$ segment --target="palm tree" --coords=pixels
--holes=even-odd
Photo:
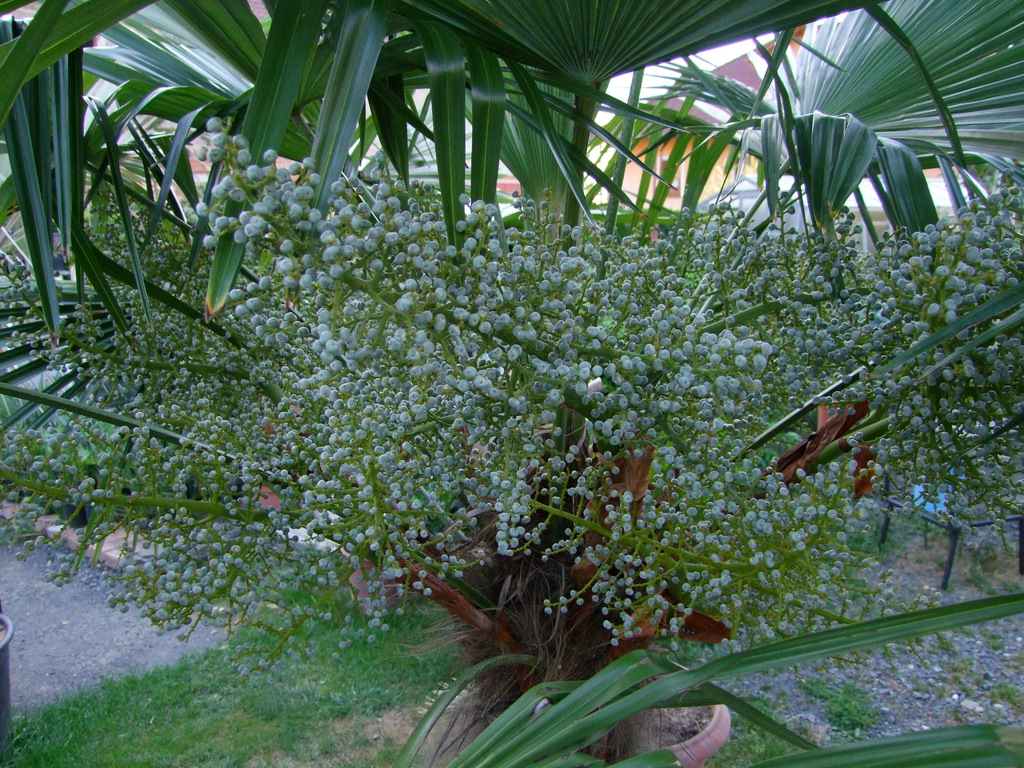
[[[185,499],[199,478],[181,476],[164,495],[140,498],[113,489],[107,499],[136,511],[144,504],[187,519],[190,530],[222,522],[230,495],[254,490],[221,468],[233,458],[184,434],[194,414],[138,404],[155,392],[188,393],[191,374],[209,378],[239,410],[243,391],[276,414],[257,425],[255,411],[213,420],[226,440],[245,425],[260,439],[281,435],[275,481],[289,486],[288,462],[314,460],[286,419],[314,382],[305,379],[288,393],[276,387],[273,374],[295,364],[273,332],[295,308],[306,277],[291,274],[305,255],[290,238],[266,247],[248,247],[246,228],[269,226],[236,179],[263,182],[282,158],[311,161],[285,167],[280,197],[301,187],[304,230],[276,221],[300,243],[338,194],[349,194],[351,236],[361,231],[353,217],[408,206],[366,159],[367,147],[380,148],[402,178],[412,176],[414,138],[433,142],[442,219],[449,249],[436,259],[459,277],[459,255],[473,237],[462,233],[464,194],[493,203],[498,162],[511,143],[505,140],[506,115],[540,139],[565,182],[564,216],[569,239],[587,207],[584,174],[622,195],[585,153],[592,132],[628,156],[628,145],[593,121],[598,105],[632,118],[676,124],[609,97],[603,89],[609,77],[738,38],[785,28],[863,4],[846,0],[709,0],[689,2],[541,2],[322,0],[268,3],[272,19],[263,24],[241,0],[212,4],[194,0],[170,0],[127,18],[146,3],[103,4],[90,0],[65,11],[64,3],[47,0],[27,28],[9,25],[0,98],[8,101],[7,141],[38,294],[22,289],[5,313],[2,395],[96,419],[140,439],[153,463],[168,462],[158,443],[185,444],[206,462],[210,492]],[[486,627],[503,654],[516,645],[499,620],[510,589],[500,579],[486,595],[454,573],[445,582],[425,565],[413,587],[432,594],[457,616]],[[563,406],[552,388],[564,455],[607,468],[609,498],[645,495],[655,451],[606,457],[567,442],[583,433],[581,409]],[[384,289],[360,272],[315,310],[359,305],[352,292],[374,297],[353,327],[370,338],[407,309],[407,280]],[[260,324],[258,338],[244,334],[223,314],[227,305],[244,315],[262,310],[248,286],[289,279],[276,326]],[[707,333],[772,316],[780,302],[737,306],[744,300],[710,289],[700,299],[722,316]],[[14,385],[31,377],[47,353],[72,371],[38,393]],[[63,284],[52,277],[54,232],[79,266],[75,285]],[[694,611],[683,622],[686,634],[721,639],[724,624]],[[111,95],[83,102],[86,74],[109,78],[117,87]],[[594,359],[613,360],[618,351],[597,341],[606,320],[593,305]],[[103,30],[118,47],[76,53],[78,45]],[[190,160],[206,156],[209,179],[201,198]],[[343,572],[376,550],[364,539],[347,560],[338,557]],[[90,329],[85,335],[62,334],[62,319],[72,314]],[[513,389],[522,372],[511,363],[492,373]],[[94,371],[138,372],[100,387]],[[45,352],[25,334],[48,330],[54,349]],[[553,485],[532,499],[556,515]],[[398,450],[389,456],[366,455],[369,478],[375,461],[404,462]],[[465,163],[467,114],[474,128],[469,173]],[[539,342],[525,347],[539,361],[556,350]],[[220,574],[207,585],[212,595],[233,588]],[[420,529],[388,532],[417,539],[433,532],[425,522]],[[637,644],[647,641],[657,622],[642,619]],[[603,536],[601,519],[584,521],[583,529]],[[72,492],[79,501],[96,489],[86,481]],[[406,503],[415,508],[426,502],[410,487]],[[371,478],[359,480],[359,492],[376,492]],[[427,114],[412,92],[421,90],[430,104]],[[428,488],[427,502],[441,504],[440,493]],[[167,615],[181,613],[176,603],[158,608]],[[375,182],[377,198],[368,198],[364,182]],[[833,438],[849,432],[856,420],[834,430]],[[418,563],[406,560],[399,569],[415,573]],[[226,122],[243,140],[216,129]],[[581,406],[585,391],[565,402]],[[27,305],[39,319],[19,316]],[[213,138],[198,138],[205,123]],[[590,577],[570,563],[574,577]],[[174,346],[186,338],[188,355]],[[492,213],[470,210],[478,221]],[[579,502],[573,519],[586,517]],[[512,343],[495,330],[500,346]]]

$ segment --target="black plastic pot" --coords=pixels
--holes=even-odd
[[[11,622],[2,612],[2,606],[0,606],[0,756],[2,756],[6,748],[11,716],[10,677],[9,656],[9,644],[13,635],[13,627]]]
[[[61,509],[62,517],[67,523],[69,527],[74,529],[81,528],[85,528],[88,524],[92,508],[92,503],[80,506],[67,502],[62,502]]]

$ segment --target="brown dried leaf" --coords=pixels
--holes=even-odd
[[[730,627],[718,620],[697,611],[694,611],[688,615],[678,636],[684,640],[714,644],[730,637],[731,633]]]
[[[776,471],[782,474],[786,484],[798,481],[797,471],[801,469],[809,471],[824,448],[852,431],[856,425],[870,410],[867,400],[856,403],[851,413],[842,411],[828,417],[818,430],[810,434],[777,460]]]

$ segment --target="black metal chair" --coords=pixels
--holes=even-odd
[[[938,514],[946,511],[944,494],[940,493],[935,501],[923,501],[920,485],[914,487],[914,500],[909,504],[896,497],[891,491],[889,478],[885,478],[883,500],[886,506],[878,543],[880,551],[887,537],[892,511],[913,506],[915,516],[930,524],[943,528],[947,531],[949,543],[943,576],[940,588],[947,591],[954,560],[963,526],[947,519],[939,518]],[[1024,576],[1024,515],[1012,515],[1004,519],[1009,523],[1017,522],[1018,573]],[[972,527],[978,528],[995,525],[996,519],[984,519],[970,522]]]

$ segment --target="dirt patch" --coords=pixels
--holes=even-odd
[[[414,707],[388,709],[377,717],[352,717],[333,720],[330,727],[344,753],[342,765],[355,766],[375,764],[379,761],[378,753],[385,750],[396,749],[408,739],[420,716]]]
[[[709,724],[713,713],[711,708],[705,707],[665,709],[652,712],[649,716],[650,721],[647,726],[656,738],[655,742],[651,748],[661,748],[679,744],[695,736]]]
[[[265,754],[261,753],[250,758],[243,764],[243,768],[266,768],[273,766],[280,768],[286,768],[292,764],[289,757],[281,752],[273,752]]]
[[[634,718],[635,735],[630,750],[637,754],[662,749],[671,748],[683,743],[695,736],[711,722],[713,711],[711,707],[693,707],[650,710],[644,712]]]
[[[362,734],[372,741],[381,740],[389,740],[396,743],[404,743],[411,734],[417,722],[417,718],[414,712],[407,708],[393,708],[382,713],[379,717],[368,722],[362,729]]]

